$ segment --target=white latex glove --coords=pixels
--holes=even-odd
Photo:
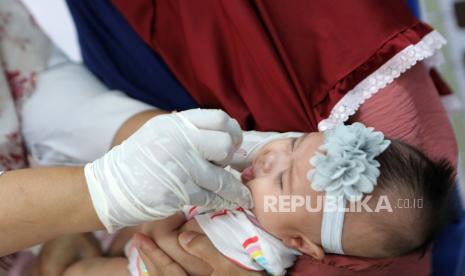
[[[241,171],[250,166],[253,159],[255,155],[259,150],[263,146],[268,143],[275,140],[302,136],[305,133],[295,132],[288,132],[284,133],[274,132],[245,131],[243,133],[243,141],[240,147],[234,154],[230,166],[236,170]]]
[[[136,225],[147,221],[165,218],[180,210],[185,205],[205,206],[214,209],[230,209],[239,206],[251,208],[251,196],[249,191],[242,183],[221,167],[214,165],[208,161],[224,164],[229,162],[242,141],[242,132],[238,123],[221,110],[209,110],[195,109],[182,112],[158,116],[150,120],[120,145],[114,148],[101,158],[85,166],[85,174],[94,207],[101,221],[110,233],[123,226]]]

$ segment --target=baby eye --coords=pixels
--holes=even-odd
[[[284,172],[285,171],[281,172],[280,177],[280,186],[281,190],[283,190],[284,176]]]
[[[290,151],[294,151],[296,143],[296,141],[299,139],[295,138],[292,138],[292,143],[291,148],[292,150]]]

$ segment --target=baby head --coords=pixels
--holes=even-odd
[[[383,152],[374,158],[379,165],[379,177],[375,178],[376,186],[354,205],[347,204],[341,226],[340,243],[344,254],[363,257],[381,258],[399,256],[415,252],[424,252],[437,232],[446,225],[451,216],[448,201],[454,182],[454,171],[447,161],[433,161],[417,149],[400,141],[393,140]],[[325,208],[326,192],[312,187],[307,173],[315,168],[309,160],[318,153],[322,156],[326,153],[321,148],[328,136],[321,132],[307,134],[299,138],[290,138],[272,141],[264,146],[255,156],[252,165],[242,173],[242,178],[251,191],[254,202],[253,212],[264,229],[281,240],[285,244],[317,259],[323,259],[325,251],[322,242],[322,230],[323,215]]]

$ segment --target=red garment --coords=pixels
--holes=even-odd
[[[427,276],[431,274],[430,267],[431,252],[429,252],[422,258],[418,255],[412,255],[396,258],[376,259],[362,258],[328,254],[321,262],[306,255],[302,255],[293,267],[289,274],[296,276],[308,276],[312,275],[327,276],[394,276]]]
[[[354,2],[341,1],[309,0],[278,1],[212,0],[189,1],[113,0],[115,5],[144,40],[162,57],[179,80],[202,107],[222,108],[239,121],[242,127],[249,129],[284,131],[315,131],[320,120],[327,117],[335,103],[350,89],[406,46],[417,43],[431,28],[419,22],[410,12],[403,0],[358,0]]]

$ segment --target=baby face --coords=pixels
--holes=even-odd
[[[282,196],[296,196],[309,197],[312,203],[319,193],[311,189],[307,174],[312,168],[308,160],[318,151],[318,147],[324,143],[323,133],[313,132],[298,138],[290,138],[273,141],[265,145],[256,155],[251,166],[245,169],[242,174],[242,179],[251,191],[255,207],[253,211],[262,227],[270,233],[279,238],[286,244],[319,259],[323,257],[320,242],[321,212],[309,212],[303,207],[291,212],[275,212],[266,206],[272,197],[278,199]]]

